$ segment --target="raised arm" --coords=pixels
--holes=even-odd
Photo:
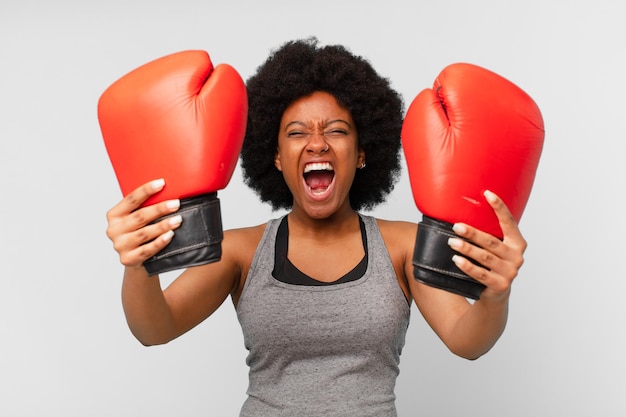
[[[158,276],[149,276],[143,266],[143,262],[158,252],[168,244],[180,223],[180,218],[176,216],[151,224],[156,219],[164,215],[174,213],[179,206],[176,199],[144,207],[139,206],[151,196],[161,190],[163,182],[158,180],[143,185],[129,194],[107,213],[108,225],[107,233],[125,268],[122,289],[122,302],[129,327],[137,339],[144,345],[150,345],[167,343],[194,327],[216,310],[231,293],[235,293],[241,281],[243,270],[247,270],[246,259],[251,259],[255,239],[243,244],[237,240],[244,238],[244,232],[225,232],[222,248],[222,258],[219,262],[186,269],[164,292]]]
[[[455,264],[468,275],[486,286],[479,299],[472,304],[463,297],[424,285],[413,279],[409,279],[412,294],[420,310],[429,324],[453,353],[468,359],[476,359],[491,349],[500,337],[506,326],[511,286],[523,263],[523,255],[527,245],[511,213],[499,197],[492,193],[486,191],[485,197],[496,214],[505,238],[501,240],[466,224],[455,224],[454,231],[459,235],[469,240],[472,244],[457,238],[450,239],[449,245],[460,254],[454,257]],[[469,258],[479,262],[483,267],[470,262]],[[408,275],[412,269],[412,265],[406,265]]]

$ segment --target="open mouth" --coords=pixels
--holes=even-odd
[[[315,196],[323,196],[328,191],[330,186],[333,182],[334,176],[335,174],[331,164],[326,162],[307,163],[304,169],[304,180],[311,194]]]

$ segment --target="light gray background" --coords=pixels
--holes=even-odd
[[[397,388],[397,405],[401,416],[591,416],[621,416],[626,415],[624,342],[624,185],[625,91],[624,13],[620,1],[392,1],[199,1],[48,1],[8,0],[0,5],[0,176],[1,189],[0,416],[236,416],[245,396],[247,373],[242,337],[230,299],[213,317],[176,341],[161,347],[143,348],[127,330],[120,301],[121,266],[105,233],[105,213],[121,196],[102,142],[96,115],[97,98],[110,83],[136,66],[179,49],[207,49],[215,63],[230,62],[246,79],[275,47],[287,40],[316,34],[322,43],[342,43],[365,57],[401,91],[407,105],[420,90],[430,86],[440,69],[451,62],[466,61],[485,66],[516,82],[535,98],[545,115],[546,141],[535,184],[521,226],[529,245],[526,262],[513,288],[509,326],[496,348],[474,363],[450,355],[414,309]],[[244,186],[238,169],[228,189],[220,193],[225,228],[253,225],[276,216]],[[405,173],[388,202],[373,213],[381,218],[419,220]]]

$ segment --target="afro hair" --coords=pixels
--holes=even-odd
[[[270,204],[274,210],[292,208],[293,197],[284,180],[281,172],[276,169],[274,162],[281,118],[287,107],[296,100],[317,91],[324,91],[334,96],[338,102],[350,112],[357,128],[359,144],[366,153],[367,169],[358,169],[349,194],[351,207],[356,210],[370,209],[384,201],[393,188],[400,175],[400,135],[403,117],[403,104],[401,96],[391,88],[388,80],[380,76],[366,59],[355,55],[341,45],[318,46],[318,39],[312,38],[287,42],[271,53],[268,58],[247,81],[249,108],[246,132],[241,154],[241,166],[245,183],[257,193],[262,201]]]

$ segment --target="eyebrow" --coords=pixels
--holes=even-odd
[[[327,126],[334,123],[341,123],[345,124],[349,127],[352,128],[351,124],[345,120],[341,119],[334,119],[325,123],[326,127]],[[307,124],[301,121],[297,120],[288,123],[285,127],[285,129],[289,128],[292,125],[297,125],[306,126]]]

